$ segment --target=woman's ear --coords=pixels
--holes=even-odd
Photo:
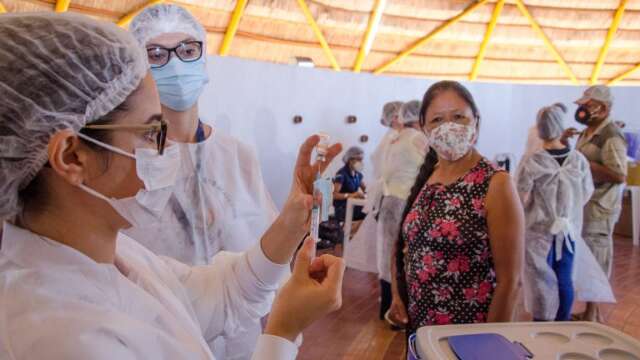
[[[66,129],[55,133],[51,138],[48,145],[48,159],[50,167],[61,177],[71,184],[76,185],[82,184],[84,180],[89,156],[86,147],[82,146],[80,140],[72,130]]]

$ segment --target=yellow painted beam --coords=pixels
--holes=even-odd
[[[118,26],[125,27],[133,20],[133,18],[146,8],[155,5],[159,4],[164,2],[164,0],[151,0],[141,7],[133,11],[132,11],[119,20],[117,23]]]
[[[612,79],[608,82],[608,85],[614,85],[620,81],[623,80],[637,71],[640,70],[640,63],[639,63],[632,68],[624,72]]]
[[[332,67],[336,71],[341,71],[340,67],[322,33],[305,1],[306,0],[297,0],[298,3],[307,20],[320,44],[326,56],[330,62]]]
[[[603,45],[601,49],[590,79],[590,84],[592,85],[596,84],[599,75],[601,71],[603,65],[611,43],[617,31],[619,25],[624,13],[627,1],[628,0],[621,0],[618,7],[616,11],[611,25],[609,29]]]
[[[0,14],[6,13],[7,11],[3,4],[0,1]]]
[[[491,36],[496,26],[497,21],[504,6],[505,0],[499,0],[496,4],[482,42],[475,61],[471,72],[469,76],[470,81],[476,80],[479,71],[480,65],[485,55],[488,44]]]
[[[487,2],[489,0],[477,0],[460,13],[454,17],[449,19],[422,38],[403,51],[394,58],[381,66],[374,71],[374,74],[380,74],[395,64],[399,62],[435,37],[438,34],[450,26],[458,22],[465,16]]]
[[[546,35],[539,25],[529,12],[522,0],[516,0],[516,4],[520,11],[528,20],[531,26],[536,33],[541,37],[549,51],[550,51],[558,63],[563,69],[572,82],[577,85],[578,81],[575,75],[568,65],[562,57],[562,56]]]
[[[60,13],[68,11],[71,0],[57,0],[55,10],[56,12]]]
[[[360,72],[363,64],[366,57],[370,51],[374,40],[382,17],[383,11],[386,5],[386,0],[376,0],[373,10],[369,19],[366,31],[354,65],[354,72]]]
[[[232,42],[234,38],[238,28],[239,24],[244,12],[247,2],[247,0],[237,0],[236,6],[233,12],[219,51],[219,56],[227,56],[230,50]]]

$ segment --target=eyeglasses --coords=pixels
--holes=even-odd
[[[150,130],[154,133],[149,136],[155,136],[155,140],[159,154],[163,155],[166,143],[168,124],[162,117],[162,115],[153,115],[150,119],[148,124],[132,125],[119,125],[115,124],[113,125],[109,124],[101,125],[88,125],[84,127],[85,129],[98,130],[128,130],[139,131]]]
[[[155,46],[147,47],[147,52],[148,58],[151,68],[159,68],[165,66],[170,61],[172,51],[182,62],[193,62],[199,60],[202,56],[203,41],[185,41],[172,48],[166,48],[159,46]]]

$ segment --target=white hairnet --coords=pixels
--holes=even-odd
[[[408,124],[420,121],[419,120],[419,116],[421,107],[421,102],[418,100],[413,100],[402,104],[399,110],[399,118],[402,124]]]
[[[145,9],[132,20],[129,29],[138,42],[143,46],[146,46],[149,40],[166,33],[184,33],[193,37],[197,40],[206,43],[206,31],[194,16],[181,6],[166,4],[159,4]]]
[[[387,103],[383,106],[382,116],[380,121],[383,125],[387,126],[391,126],[392,121],[395,116],[398,116],[400,108],[403,103],[400,101],[395,101]]]
[[[363,157],[364,153],[363,149],[357,146],[351,146],[345,153],[342,159],[345,164],[349,162],[352,159],[358,157]]]
[[[565,106],[561,103],[557,103],[540,109],[537,115],[537,126],[539,137],[543,140],[552,140],[561,136],[564,130],[564,116],[567,110]]]
[[[47,13],[2,14],[0,21],[0,117],[0,219],[16,214],[20,209],[18,194],[35,176],[47,161],[47,145],[52,135],[59,130],[70,129],[77,131],[87,123],[99,119],[121,104],[138,86],[148,70],[147,58],[145,53],[128,33],[111,23],[96,21],[80,15]]]

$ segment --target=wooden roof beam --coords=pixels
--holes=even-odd
[[[392,66],[405,58],[432,39],[441,32],[459,21],[465,16],[473,11],[480,6],[489,1],[487,0],[477,0],[470,5],[457,15],[449,19],[437,27],[429,33],[400,53],[395,57],[375,70],[373,74],[379,74],[385,71]]]
[[[298,4],[306,18],[322,48],[332,67],[336,71],[341,71],[340,67],[329,46],[321,30],[314,19],[312,14],[305,1],[306,0],[297,0]]]
[[[477,78],[480,66],[486,52],[487,47],[491,36],[496,26],[497,21],[504,6],[505,0],[499,0],[496,4],[483,39],[471,72],[469,76],[469,80],[473,81]]]
[[[545,45],[552,54],[558,63],[563,69],[567,75],[570,79],[572,83],[576,84],[578,83],[577,79],[575,75],[571,69],[562,57],[562,56],[550,40],[546,35],[539,25],[529,12],[522,0],[516,0],[516,4],[521,13],[526,17],[534,31],[541,37]]]
[[[135,10],[134,10],[127,14],[118,21],[117,24],[119,26],[124,27],[128,26],[135,16],[136,16],[146,8],[155,5],[159,4],[164,2],[164,0],[153,0],[149,1],[144,5]]]
[[[617,9],[614,16],[613,20],[609,29],[603,45],[601,49],[592,73],[590,80],[590,84],[592,85],[596,84],[603,65],[608,51],[611,43],[617,31],[618,27],[620,23],[626,7],[627,0],[621,0]]]
[[[247,4],[247,0],[237,0],[235,9],[234,10],[220,47],[219,54],[221,56],[227,56],[230,50],[232,42],[239,26],[240,21],[242,17]]]
[[[354,72],[359,73],[366,57],[370,51],[378,29],[386,3],[386,0],[376,0],[373,10],[370,16],[365,34],[354,65]]]
[[[68,11],[71,0],[57,0],[55,10],[58,13],[62,13]]]
[[[620,74],[614,78],[610,80],[607,84],[611,86],[623,80],[637,71],[640,70],[640,63],[639,63],[632,68]]]

